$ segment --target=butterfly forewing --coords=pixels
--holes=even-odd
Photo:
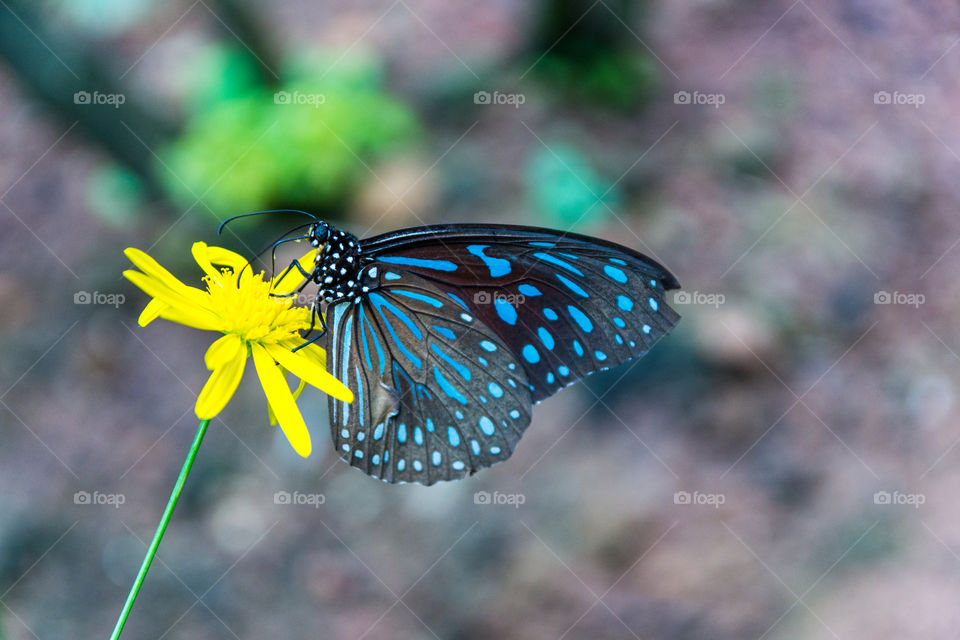
[[[327,343],[331,372],[354,392],[354,402],[349,404],[330,398],[331,433],[340,457],[369,474],[389,482],[417,482],[425,484],[455,479],[508,458],[530,421],[531,392],[525,369],[518,361],[511,348],[456,297],[449,295],[415,274],[391,264],[375,262],[365,266],[361,282],[369,289],[358,301],[333,304],[327,311]]]
[[[655,261],[624,247],[582,236],[557,234],[546,230],[515,227],[425,226],[364,241],[362,248],[396,270],[417,274],[454,299],[490,329],[510,348],[528,374],[534,403],[586,375],[642,355],[671,329],[680,317],[665,303],[665,291],[679,287],[674,277]]]

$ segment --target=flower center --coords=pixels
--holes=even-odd
[[[204,279],[213,305],[224,324],[223,332],[235,334],[245,342],[272,343],[299,336],[298,332],[309,328],[309,309],[292,306],[295,298],[270,296],[272,283],[263,279],[263,271],[255,275],[244,273],[239,281],[231,268],[222,268],[220,277],[205,276]]]

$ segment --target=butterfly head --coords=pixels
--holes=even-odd
[[[310,225],[310,230],[308,235],[311,245],[316,248],[326,244],[330,236],[331,228],[329,224],[323,221],[318,221]]]

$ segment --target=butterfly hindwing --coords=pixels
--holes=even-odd
[[[624,247],[583,236],[522,227],[480,227],[464,225],[413,228],[361,242],[362,249],[383,263],[417,274],[458,301],[507,344],[527,372],[535,403],[586,375],[643,355],[655,342],[668,333],[680,318],[665,302],[665,291],[679,287],[674,277],[655,261]]]
[[[387,482],[418,482],[424,484],[456,479],[508,458],[530,421],[531,393],[525,370],[508,345],[467,307],[419,276],[396,266],[376,261],[364,267],[360,282],[367,288],[356,304],[352,301],[333,304],[327,311],[327,348],[331,372],[354,392],[354,402],[349,404],[329,398],[331,433],[339,456],[352,465]]]

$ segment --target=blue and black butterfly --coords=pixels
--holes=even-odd
[[[318,288],[314,309],[325,303],[325,315],[315,314],[321,328],[311,341],[324,338],[329,370],[354,393],[354,403],[329,399],[331,432],[339,456],[351,465],[388,483],[415,482],[429,485],[442,480],[456,480],[509,458],[529,424],[533,405],[587,375],[641,356],[673,327],[680,318],[665,302],[665,292],[680,285],[661,264],[629,248],[585,236],[523,226],[457,224],[413,227],[361,240],[318,219],[304,236],[318,249],[314,265],[291,264]]]

